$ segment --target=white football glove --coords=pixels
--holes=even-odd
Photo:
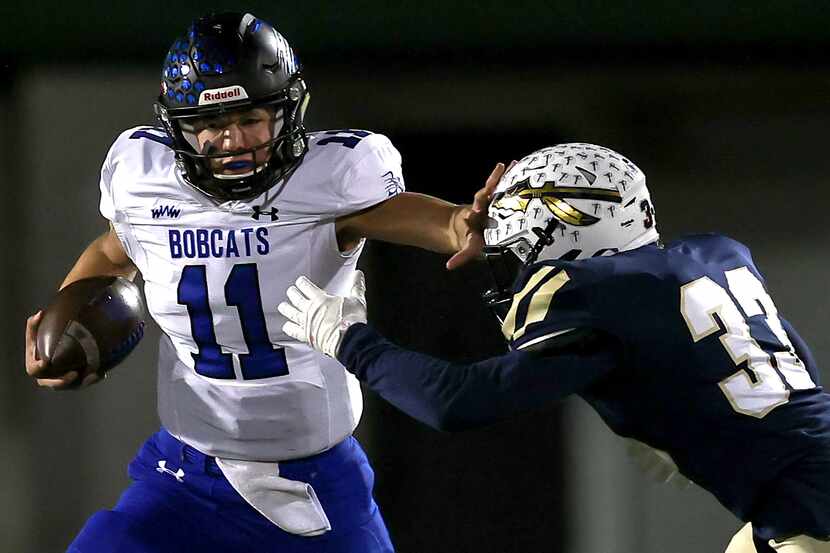
[[[320,352],[335,358],[343,336],[348,328],[353,324],[366,322],[365,278],[361,270],[354,273],[352,286],[348,296],[336,296],[328,294],[313,283],[306,276],[300,276],[293,285],[287,289],[288,302],[283,302],[278,305],[278,311],[289,320],[281,327],[287,335],[301,342],[307,343]]]
[[[626,439],[626,447],[628,455],[636,461],[642,472],[655,481],[662,483],[670,483],[675,486],[682,489],[688,488],[691,484],[690,480],[683,476],[673,459],[667,452],[653,448],[641,442],[631,439]]]

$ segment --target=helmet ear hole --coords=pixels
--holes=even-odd
[[[510,248],[519,259],[524,263],[527,259],[532,250],[531,246],[525,238],[521,238],[513,245]]]

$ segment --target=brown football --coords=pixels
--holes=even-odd
[[[122,361],[136,346],[144,334],[145,307],[140,291],[134,283],[122,277],[107,276],[87,278],[74,282],[59,291],[43,313],[38,329],[36,346],[39,358],[48,361],[46,368],[38,377],[55,378],[74,370],[79,371],[78,383],[85,376],[94,372],[102,375]]]

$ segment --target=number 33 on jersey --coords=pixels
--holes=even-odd
[[[720,235],[693,235],[663,246],[652,244],[618,254],[569,262],[548,261],[535,264],[516,284],[514,300],[503,328],[513,348],[545,351],[558,336],[572,328],[594,331],[589,348],[612,354],[609,366],[591,366],[591,356],[585,355],[585,370],[600,374],[577,391],[615,433],[668,453],[684,476],[710,492],[735,515],[747,521],[757,512],[759,491],[773,481],[776,492],[787,490],[784,497],[799,497],[808,510],[799,510],[797,502],[778,505],[797,514],[825,512],[822,490],[804,494],[811,481],[826,482],[826,454],[830,436],[830,396],[819,386],[818,369],[806,343],[779,313],[746,246]],[[539,371],[556,371],[557,354],[539,360]],[[791,466],[790,488],[780,487],[781,478]],[[784,515],[775,520],[785,528],[790,517]]]
[[[641,386],[635,397],[649,389],[655,395],[646,399],[652,404],[663,401],[657,393],[671,402],[686,401],[728,402],[729,408],[742,415],[760,418],[788,402],[793,391],[815,390],[814,367],[808,367],[800,357],[745,247],[724,237],[709,235],[690,237],[664,248],[653,245],[617,255],[572,262],[547,262],[539,264],[520,284],[502,328],[514,348],[526,348],[556,337],[569,329],[590,329],[609,335],[621,344],[625,353],[619,374],[635,373]]]
[[[745,266],[723,272],[728,286],[728,291],[707,276],[699,278],[681,287],[681,311],[695,343],[717,332],[725,350],[739,369],[718,384],[736,411],[761,418],[776,407],[788,401],[790,390],[803,390],[815,388],[815,384],[798,356],[780,321],[776,307],[759,279]],[[766,339],[771,331],[775,340]]]

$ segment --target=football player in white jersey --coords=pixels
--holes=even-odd
[[[390,539],[372,496],[373,473],[352,434],[362,413],[359,383],[338,362],[283,334],[284,317],[276,310],[289,284],[306,274],[332,294],[348,293],[365,237],[457,254],[447,264],[451,269],[479,253],[481,212],[404,191],[400,154],[385,136],[361,130],[306,132],[302,124],[309,96],[292,48],[270,24],[250,14],[231,13],[199,18],[172,46],[165,59],[156,111],[162,127],[135,127],[119,135],[102,165],[100,209],[111,228],[87,247],[61,286],[89,276],[142,274],[149,311],[163,331],[159,357],[158,406],[163,428],[148,440],[130,466],[132,483],[114,508],[94,514],[69,549],[72,553],[195,551],[303,551],[370,552],[393,551]],[[59,390],[77,385],[74,371],[59,378],[38,378],[45,366],[33,352],[39,314],[27,321],[27,371],[43,386]],[[505,168],[499,163],[487,183],[494,187]]]

